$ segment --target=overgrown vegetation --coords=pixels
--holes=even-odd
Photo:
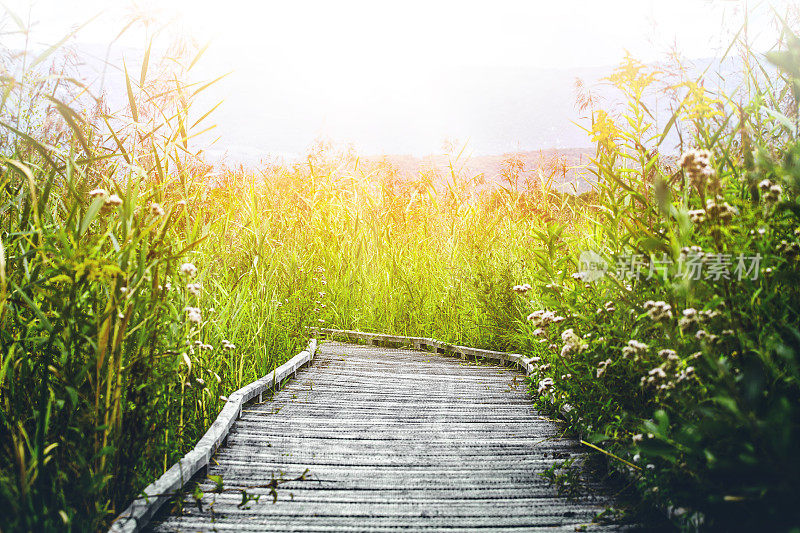
[[[545,409],[572,405],[570,423],[585,439],[626,461],[610,461],[631,478],[645,498],[672,511],[678,525],[726,529],[761,523],[790,525],[797,521],[791,491],[800,463],[791,453],[798,438],[799,347],[798,296],[800,146],[796,142],[800,41],[787,33],[780,51],[770,56],[779,73],[742,43],[744,80],[733,94],[714,94],[679,70],[673,76],[629,58],[607,81],[619,89],[625,109],[604,111],[585,99],[595,151],[596,190],[577,197],[550,189],[551,176],[525,172],[512,158],[503,171],[509,186],[485,190],[460,165],[463,155],[451,150],[451,172],[402,180],[388,163],[365,164],[354,154],[318,145],[300,163],[212,173],[194,146],[194,135],[214,118],[195,104],[207,84],[187,82],[199,57],[178,48],[123,72],[129,105],[113,112],[61,69],[57,48],[38,56],[5,54],[2,64],[0,214],[0,425],[0,505],[3,530],[96,530],[105,527],[135,494],[196,442],[222,405],[222,396],[262,375],[301,349],[309,324],[429,337],[481,347],[525,352],[537,359],[539,372],[531,386]],[[656,91],[676,97],[674,119],[660,128],[644,101]],[[596,279],[580,259],[586,250],[611,267]],[[664,148],[678,131],[685,156],[680,162]],[[761,256],[758,267],[736,271],[739,256]],[[689,263],[704,269],[699,280],[686,275]]]
[[[597,197],[589,213],[567,231],[562,223],[551,224],[534,250],[538,265],[529,276],[537,309],[529,317],[533,336],[539,337],[541,361],[534,386],[543,407],[556,408],[569,404],[569,422],[589,440],[624,459],[613,464],[628,472],[646,499],[669,511],[680,527],[721,530],[788,529],[800,523],[793,487],[800,470],[795,450],[800,434],[800,332],[798,326],[800,235],[798,193],[800,189],[800,146],[797,135],[800,70],[800,40],[786,27],[782,47],[763,58],[738,41],[744,71],[741,85],[731,94],[711,92],[696,81],[670,79],[664,73],[629,59],[607,80],[621,91],[627,106],[615,115],[593,108],[591,134],[596,143]],[[645,102],[646,92],[665,88],[679,90],[679,105],[665,130],[657,130]],[[660,145],[671,128],[680,133],[683,157],[671,162]]]

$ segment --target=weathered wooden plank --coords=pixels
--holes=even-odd
[[[187,501],[188,515],[167,517],[153,526],[156,531],[378,531],[401,528],[437,531],[503,530],[516,531],[574,529],[589,522],[607,503],[607,498],[584,497],[567,502],[540,473],[557,462],[586,455],[575,441],[562,438],[558,426],[535,410],[519,374],[501,367],[465,366],[459,359],[423,352],[330,342],[321,346],[314,368],[306,369],[265,403],[247,407],[228,433],[227,440],[208,467],[208,474],[221,475],[230,492],[214,495],[212,482],[200,483],[206,494],[202,513]],[[421,347],[472,358],[483,357],[482,353],[428,339],[362,334],[360,341]],[[281,484],[275,505],[265,487],[275,478],[292,479],[308,469],[310,477]],[[243,510],[238,488],[264,498]],[[526,361],[506,357],[506,361],[524,370]],[[214,517],[208,509],[214,500]],[[601,488],[590,482],[586,488]]]
[[[188,453],[158,479],[144,489],[142,495],[134,500],[115,520],[109,529],[109,533],[131,533],[139,531],[146,526],[161,506],[170,499],[170,495],[178,490],[207,464],[222,442],[239,416],[243,405],[264,391],[276,388],[284,379],[301,367],[308,364],[312,361],[317,348],[317,339],[312,339],[307,348],[279,367],[260,379],[238,390],[231,394],[214,422],[192,450]]]

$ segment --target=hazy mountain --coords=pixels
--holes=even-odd
[[[268,157],[279,156],[289,160],[299,157],[319,138],[327,138],[340,145],[353,143],[358,153],[374,161],[385,153],[402,174],[415,175],[420,171],[445,172],[448,159],[438,154],[445,138],[457,140],[471,156],[464,169],[471,174],[483,174],[488,181],[502,181],[502,164],[510,154],[517,154],[531,172],[557,157],[565,171],[554,173],[559,183],[577,180],[576,167],[587,163],[592,150],[590,139],[579,124],[587,125],[576,105],[576,79],[590,89],[600,108],[613,109],[621,104],[617,90],[601,82],[615,67],[555,69],[494,67],[454,68],[445,66],[422,77],[411,77],[399,69],[397,75],[366,81],[358,94],[337,95],[313,72],[305,72],[299,67],[286,76],[278,72],[265,83],[253,83],[248,72],[236,72],[205,93],[194,113],[199,116],[220,100],[225,100],[210,118],[217,128],[194,141],[196,146],[217,139],[207,150],[208,155],[230,165],[253,165]],[[79,73],[95,93],[104,92],[113,110],[128,104],[122,65],[123,58],[132,77],[138,78],[143,52],[132,49],[111,49],[80,45],[73,50]],[[738,59],[729,59],[722,63],[711,59],[695,61],[688,74],[695,77],[708,67],[707,85],[732,89],[740,80]],[[672,112],[669,106],[655,94],[644,100],[662,129]],[[667,139],[666,149],[675,144],[675,139]],[[578,182],[577,188],[584,191],[587,184]]]

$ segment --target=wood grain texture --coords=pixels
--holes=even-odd
[[[522,372],[495,365],[478,365],[434,353],[326,341],[319,346],[313,366],[300,370],[295,378],[263,403],[246,406],[208,466],[208,474],[222,476],[226,492],[213,495],[214,483],[198,478],[205,493],[202,512],[187,496],[183,514],[163,517],[152,525],[153,531],[387,531],[400,529],[434,531],[529,531],[533,530],[570,531],[586,525],[588,531],[616,531],[620,528],[591,523],[594,516],[611,504],[600,485],[588,483],[577,500],[559,496],[555,487],[539,474],[557,462],[586,456],[576,441],[562,437],[562,427],[535,411]],[[274,479],[295,479],[308,469],[309,477],[280,485],[275,504],[266,487]],[[242,496],[233,489],[243,489],[261,499],[240,508]]]

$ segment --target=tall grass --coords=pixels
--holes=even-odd
[[[102,99],[93,99],[53,48],[38,55],[5,51],[0,112],[3,130],[0,225],[0,337],[3,343],[0,364],[0,504],[4,509],[0,523],[2,530],[96,530],[104,526],[145,484],[191,447],[217,414],[223,394],[257,378],[301,345],[316,282],[313,275],[298,275],[299,263],[291,260],[260,263],[250,237],[260,230],[257,212],[247,221],[202,180],[208,169],[189,146],[205,115],[191,113],[193,102],[208,85],[183,82],[198,57],[172,56],[150,65],[150,48],[136,74],[123,70],[129,105],[112,113]],[[215,241],[214,235],[237,236],[241,241]]]

